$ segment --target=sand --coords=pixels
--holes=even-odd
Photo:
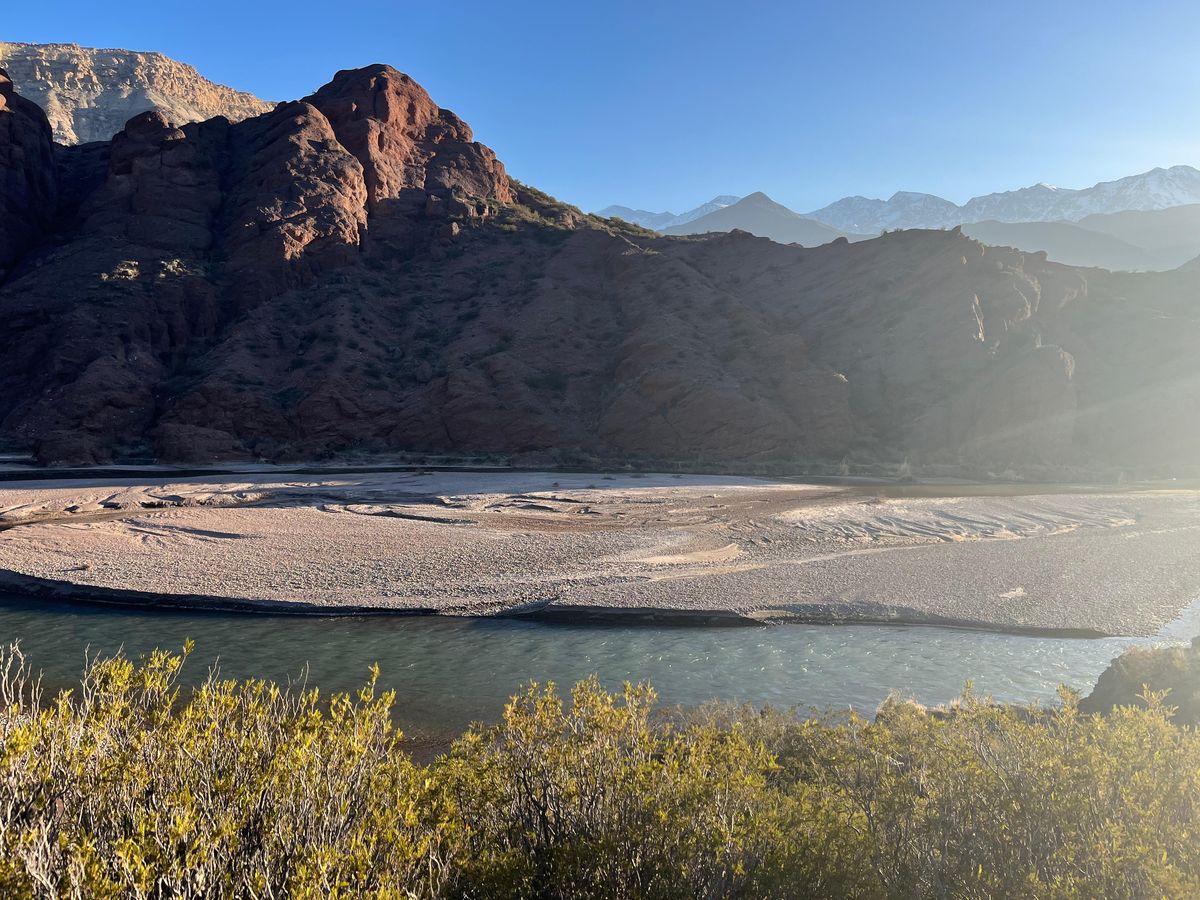
[[[716,476],[618,476],[498,471],[305,475],[254,472],[172,481],[162,476],[6,483],[0,492],[0,587],[110,602],[273,608],[298,612],[416,612],[461,615],[529,615],[601,620],[617,615],[665,620],[928,622],[1010,630],[1119,634],[1153,634],[1200,595],[1200,492],[1192,490],[1098,490],[827,486]]]

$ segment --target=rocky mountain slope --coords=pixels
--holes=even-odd
[[[223,116],[235,122],[270,111],[272,104],[203,78],[193,67],[156,53],[142,53],[125,50],[84,48],[73,44],[35,44],[0,42],[0,63],[23,96],[37,103],[47,114],[56,142],[70,144],[109,140],[134,115],[155,108],[171,123],[182,124]]]
[[[842,232],[809,218],[801,216],[773,200],[761,192],[756,192],[732,204],[682,224],[663,229],[663,233],[670,235],[689,235],[738,230],[786,244],[797,244],[808,247],[819,246],[845,236]]]
[[[673,226],[684,225],[696,219],[737,203],[741,198],[731,195],[719,195],[711,200],[682,214],[667,212],[658,213],[616,205],[607,207],[596,214],[606,218],[619,218],[627,222],[655,230],[662,231]]]
[[[887,230],[913,228],[941,228],[990,220],[1004,223],[1069,221],[1076,222],[1092,215],[1130,211],[1159,210],[1200,202],[1200,171],[1190,166],[1177,166],[1167,169],[1158,168],[1148,172],[1078,190],[1066,189],[1040,184],[1018,190],[991,194],[973,198],[961,206],[933,195],[902,192],[885,201],[858,196],[845,198],[807,215],[846,232],[877,233]]]
[[[911,231],[806,250],[742,233],[673,238],[581,213],[509,178],[493,152],[408,77],[384,65],[343,72],[312,95],[237,124],[220,119],[174,127],[158,112],[138,114],[110,143],[57,147],[44,114],[0,79],[0,312],[8,338],[0,363],[0,450],[28,450],[45,464],[153,457],[164,460],[293,459],[403,450],[488,452],[524,459],[798,466],[817,460],[904,460],[1002,467],[1041,463],[1171,469],[1200,459],[1199,272],[1121,275],[1048,263],[1042,256],[988,248],[958,232]]]

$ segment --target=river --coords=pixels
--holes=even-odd
[[[309,682],[327,691],[360,687],[372,662],[381,665],[383,686],[397,690],[397,720],[411,733],[441,736],[459,731],[470,722],[495,720],[508,696],[530,679],[568,685],[594,672],[611,689],[628,680],[650,679],[664,703],[690,705],[716,698],[785,707],[852,708],[869,715],[893,688],[928,705],[948,701],[971,679],[977,691],[1007,702],[1053,702],[1060,683],[1087,692],[1110,660],[1128,646],[1189,639],[1200,632],[1200,603],[1154,638],[1081,639],[1025,636],[921,626],[849,625],[782,625],[766,627],[677,627],[546,624],[508,620],[441,617],[311,617],[187,612],[90,606],[0,597],[0,642],[17,641],[53,690],[76,684],[86,653],[112,653],[122,649],[133,658],[155,648],[179,648],[190,637],[197,645],[184,673],[191,682],[203,678],[214,661],[226,677],[260,677],[283,681],[307,671]]]

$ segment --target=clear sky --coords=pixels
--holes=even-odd
[[[614,203],[679,212],[720,193],[744,194],[760,190],[804,212],[846,195],[888,196],[898,189],[933,192],[954,200],[1043,181],[1071,188],[1177,163],[1200,165],[1200,3],[1195,0],[1061,0],[836,2],[501,0],[331,2],[258,0],[55,2],[7,5],[0,39],[156,50],[195,65],[206,76],[272,100],[300,97],[321,85],[338,69],[385,61],[413,75],[444,106],[463,116],[517,177],[590,210]]]

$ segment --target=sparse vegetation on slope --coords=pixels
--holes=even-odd
[[[372,679],[357,695],[322,698],[314,688],[221,680],[217,675],[185,697],[176,682],[184,657],[160,652],[138,664],[119,658],[92,661],[77,692],[46,699],[18,651],[0,657],[0,893],[7,897],[359,897],[1193,896],[1200,887],[1200,845],[1194,839],[1200,796],[1200,738],[1174,724],[1159,697],[1101,718],[1082,715],[1071,695],[1054,711],[995,707],[968,694],[952,711],[935,714],[900,700],[885,704],[874,723],[858,718],[806,720],[790,714],[721,708],[661,717],[648,685],[609,695],[594,679],[575,686],[569,705],[550,687],[531,686],[509,703],[500,726],[474,728],[428,767],[410,759],[391,724],[392,695],[377,693]]]

